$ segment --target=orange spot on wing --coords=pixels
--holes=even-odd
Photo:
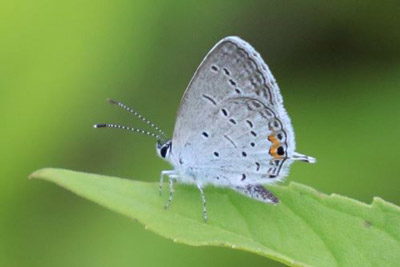
[[[268,136],[268,139],[272,144],[270,149],[269,152],[275,159],[280,159],[283,157],[279,155],[278,156],[277,151],[278,147],[279,149],[280,143],[279,141],[274,134],[272,134]]]

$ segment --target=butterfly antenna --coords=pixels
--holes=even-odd
[[[141,114],[137,112],[137,111],[121,102],[116,101],[112,99],[108,98],[107,101],[111,104],[116,105],[127,111],[131,113],[139,119],[141,120],[157,131],[163,138],[165,140],[167,140],[168,139],[165,133],[157,126],[149,120],[141,115]]]
[[[139,133],[153,137],[158,141],[164,143],[165,141],[165,139],[159,135],[156,134],[142,129],[126,126],[114,124],[96,124],[92,127],[97,128],[114,128],[126,130],[131,131],[138,133]]]

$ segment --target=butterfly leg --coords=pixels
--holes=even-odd
[[[207,222],[208,220],[208,218],[206,206],[206,200],[204,191],[202,186],[200,185],[202,184],[197,183],[197,186],[200,192],[202,200],[203,216],[204,221]]]
[[[239,186],[232,189],[236,190],[236,191],[249,197],[257,200],[263,202],[273,204],[278,204],[279,200],[273,193],[268,190],[263,186],[259,184],[254,184],[256,185]]]
[[[178,177],[177,175],[173,174],[168,174],[169,182],[169,196],[167,201],[164,207],[166,209],[168,209],[170,206],[172,202],[174,190],[173,186],[174,180],[174,179]]]
[[[163,187],[164,180],[164,176],[168,176],[173,174],[176,172],[172,170],[163,170],[161,173],[160,177],[159,188],[159,194],[162,195]]]

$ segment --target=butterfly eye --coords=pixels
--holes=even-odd
[[[165,145],[161,148],[160,153],[161,157],[164,158],[165,158],[167,154],[170,147],[170,145],[168,144],[166,145]]]

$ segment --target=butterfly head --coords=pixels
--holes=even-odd
[[[169,159],[172,146],[172,144],[171,140],[167,141],[168,142],[163,143],[159,141],[157,143],[157,148],[156,146],[157,153],[160,157],[166,160],[168,160]]]

